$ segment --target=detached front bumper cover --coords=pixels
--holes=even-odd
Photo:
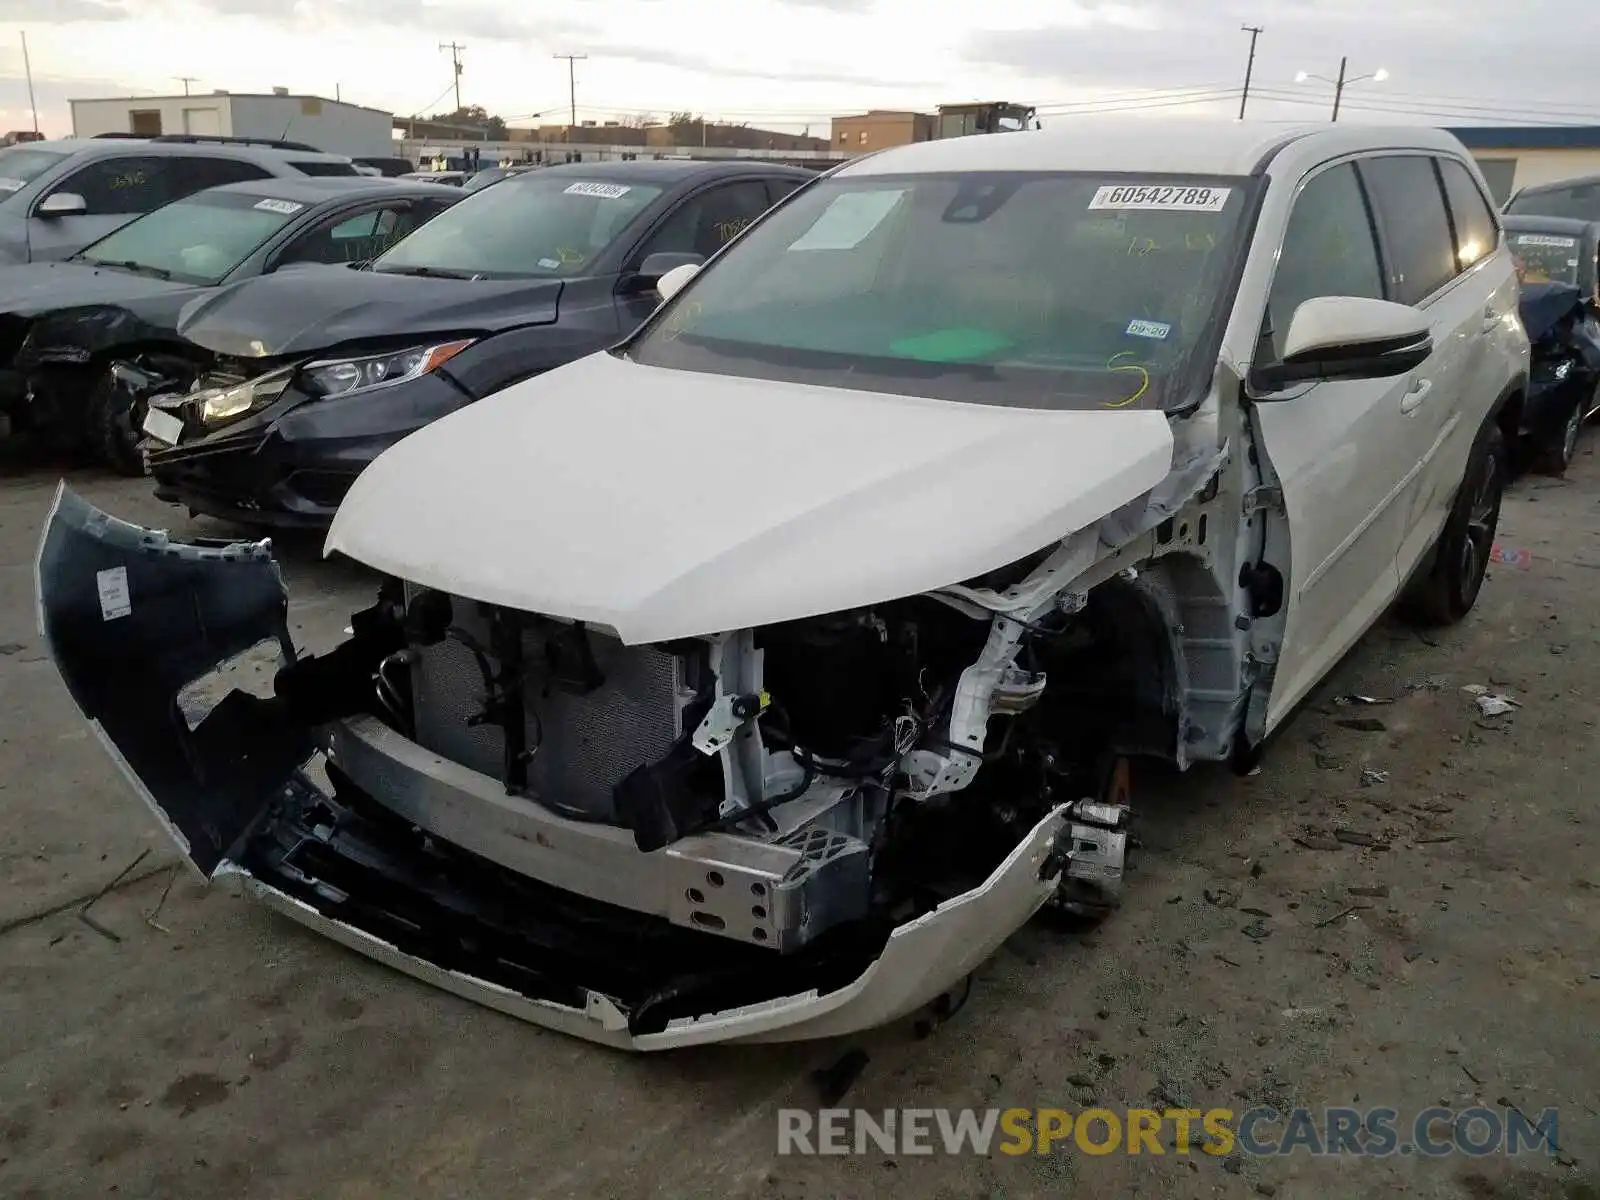
[[[867,943],[870,952],[808,978],[810,960],[758,950],[757,971],[795,984],[788,994],[704,1010],[683,1003],[670,982],[643,1002],[622,1000],[629,967],[597,939],[640,938],[640,914],[590,904],[424,835],[383,809],[383,797],[346,795],[337,763],[326,763],[332,789],[314,782],[310,766],[329,733],[294,722],[280,700],[232,690],[200,717],[192,686],[232,658],[267,643],[283,664],[294,663],[284,584],[268,542],[181,541],[107,516],[61,485],[43,535],[35,572],[41,634],[71,696],[116,764],[203,879],[225,881],[308,927],[425,982],[532,1023],[617,1047],[646,1050],[724,1041],[775,1042],[849,1034],[909,1016],[957,984],[1056,893],[1070,805],[1049,812],[980,885]]]

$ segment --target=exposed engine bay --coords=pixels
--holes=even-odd
[[[1227,454],[1200,444],[1156,487],[1083,529],[985,574],[893,599],[706,634],[686,630],[625,637],[599,613],[577,620],[414,582],[360,553],[383,577],[374,603],[352,616],[345,641],[326,653],[302,655],[289,637],[287,595],[269,542],[183,540],[100,513],[63,487],[46,528],[38,565],[41,627],[64,683],[113,758],[204,878],[232,884],[318,931],[419,978],[543,1025],[629,1049],[833,1036],[907,1017],[951,991],[1043,906],[1093,920],[1117,906],[1129,834],[1129,759],[1226,760],[1260,705],[1249,687],[1282,623],[1242,556],[1259,554],[1265,509],[1240,526],[1218,476]],[[230,670],[265,647],[280,663],[273,672]],[[1172,451],[1152,444],[1150,475]],[[241,676],[272,684],[239,690]]]
[[[849,944],[871,953],[887,932],[980,883],[1057,804],[1106,794],[1118,763],[1117,740],[1138,726],[1099,689],[1046,688],[1050,677],[1106,679],[1105,609],[1116,589],[1045,625],[1019,625],[1015,660],[993,691],[994,727],[982,745],[955,745],[945,738],[964,675],[984,655],[994,624],[927,597],[713,638],[629,647],[595,629],[392,582],[340,650],[287,667],[277,677],[277,699],[294,725],[344,726],[332,736],[329,776],[355,818],[393,826],[396,808],[423,829],[440,822],[438,808],[386,777],[381,800],[371,777],[377,723],[432,756],[485,778],[563,824],[596,827],[612,835],[597,840],[618,869],[562,883],[597,903],[615,902],[664,923],[656,932],[681,967],[685,954],[667,925],[713,936],[688,956],[732,971],[747,947],[789,955]],[[1113,904],[1122,859],[1124,806],[1086,805],[1079,856],[1063,866],[1062,904],[1096,912]],[[983,768],[968,786],[946,791],[914,766],[919,751],[940,758],[956,753]],[[653,886],[624,887],[640,855],[663,862]],[[304,877],[345,890],[328,871],[329,842]],[[782,988],[769,956],[751,961],[766,987]],[[1140,696],[1142,680],[1129,680],[1127,698],[1160,704],[1161,691]],[[508,855],[489,838],[476,848],[504,866]],[[471,844],[485,834],[431,829]]]
[[[389,578],[332,652],[300,656],[288,635],[286,593],[268,542],[182,541],[108,517],[62,489],[40,550],[40,613],[61,676],[116,760],[203,877],[235,881],[298,920],[422,978],[573,1033],[637,1047],[734,1036],[765,1040],[851,1030],[911,1013],[959,982],[1042,904],[1094,919],[1116,905],[1127,843],[1129,756],[1185,760],[1201,743],[1189,719],[1233,667],[1225,606],[1205,596],[1192,556],[1203,522],[1152,529],[1148,544],[1173,552],[1152,570],[1122,569],[1087,532],[976,580],[878,605],[727,633],[629,646],[601,627],[487,603]],[[268,690],[228,690],[230,665],[267,645],[282,661]],[[1187,650],[1167,639],[1180,606],[1192,610]],[[1244,697],[1230,692],[1216,713],[1238,713]]]

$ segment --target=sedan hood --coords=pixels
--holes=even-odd
[[[7,268],[0,274],[0,311],[29,318],[60,309],[108,305],[137,307],[141,300],[161,300],[195,290],[192,284],[163,280],[153,276],[79,262],[65,261],[29,264]]]
[[[195,302],[181,315],[179,334],[218,354],[254,358],[301,355],[360,340],[471,331],[494,332],[519,326],[554,323],[562,282],[550,280],[474,280],[425,278],[331,266],[295,269],[240,282]]]
[[[337,513],[325,547],[394,576],[482,601],[595,623],[633,644],[726,631],[858,607],[946,586],[1009,564],[1068,535],[1150,491],[1169,472],[1174,442],[1164,413],[1051,411],[976,405],[661,369],[599,353],[507,389],[418,431],[388,450],[361,474]]]

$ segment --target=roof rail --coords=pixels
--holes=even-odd
[[[147,140],[158,143],[215,144],[250,145],[289,151],[323,154],[324,151],[305,143],[274,139],[192,134],[155,135]]]
[[[119,139],[142,140],[150,140],[150,135],[127,132],[104,132],[92,136],[96,139]]]

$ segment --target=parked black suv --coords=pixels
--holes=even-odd
[[[806,169],[751,162],[630,161],[556,166],[511,176],[462,200],[360,271],[317,268],[263,277],[219,290],[185,309],[178,333],[216,355],[216,368],[187,396],[154,396],[145,426],[149,461],[159,497],[198,512],[272,526],[325,526],[359,472],[380,453],[416,429],[514,383],[614,344],[634,329],[660,302],[654,285],[667,269],[711,256],[770,206],[816,176]]]

